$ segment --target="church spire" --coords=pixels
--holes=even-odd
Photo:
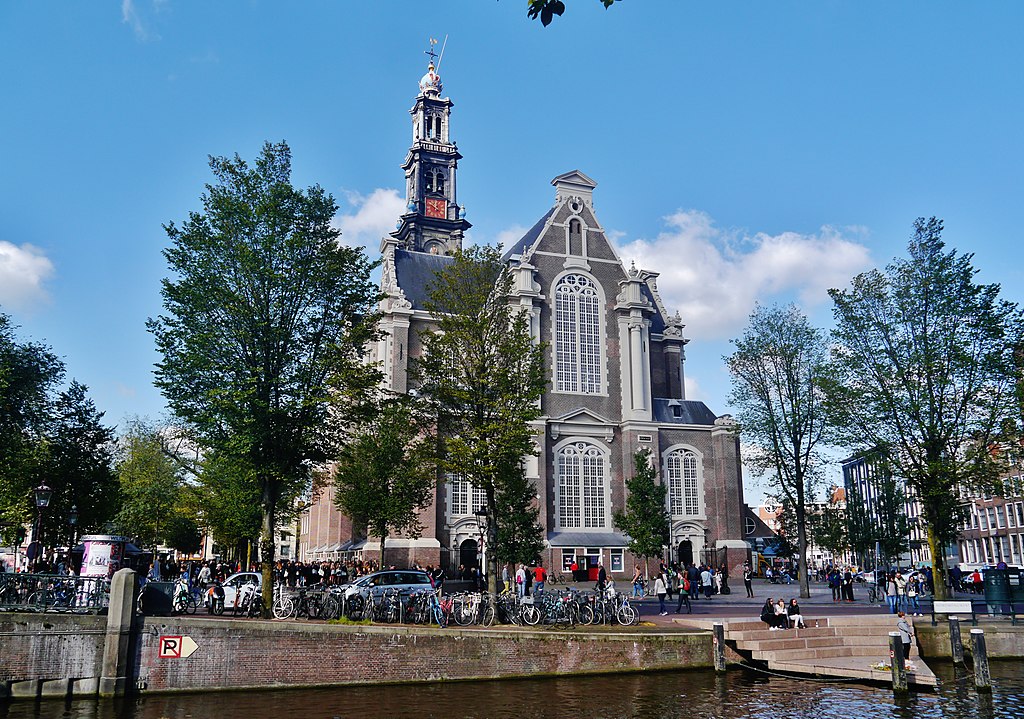
[[[449,255],[461,248],[465,231],[471,226],[464,218],[466,212],[457,204],[456,177],[458,160],[462,158],[450,134],[451,100],[441,96],[443,86],[438,70],[441,58],[434,51],[436,40],[431,39],[431,48],[426,53],[430,58],[427,71],[419,81],[419,92],[412,110],[412,144],[402,165],[406,180],[406,213],[401,216],[397,228],[391,235],[405,250]]]

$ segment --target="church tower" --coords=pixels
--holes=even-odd
[[[402,165],[406,181],[406,213],[401,216],[397,228],[391,235],[401,249],[432,254],[449,255],[461,248],[465,231],[471,226],[465,219],[465,211],[457,204],[456,183],[457,163],[462,157],[451,138],[450,127],[452,100],[441,96],[443,85],[434,65],[432,52],[427,73],[419,81],[420,92],[410,112],[412,116],[412,144]]]

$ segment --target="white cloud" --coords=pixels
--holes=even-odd
[[[351,213],[335,216],[334,225],[343,232],[341,240],[345,245],[366,247],[371,254],[376,253],[381,237],[393,231],[399,218],[405,211],[405,203],[395,188],[377,188],[368,197],[355,192],[344,192],[345,196],[352,209]]]
[[[871,266],[868,247],[847,237],[863,235],[862,228],[848,228],[844,231],[826,226],[811,236],[789,231],[774,235],[759,233],[751,235],[737,231],[724,231],[716,227],[711,217],[700,211],[678,211],[666,219],[667,229],[652,240],[641,239],[619,246],[623,261],[635,260],[638,267],[659,271],[658,288],[669,312],[680,311],[689,336],[710,340],[737,336],[757,301],[763,304],[797,299],[806,310],[826,301],[828,288],[845,286],[855,274]]]
[[[141,41],[156,40],[160,40],[159,35],[155,34],[147,25],[148,25],[143,19],[141,9],[136,5],[135,0],[122,0],[121,6],[122,18],[122,22],[130,26],[137,40]],[[162,11],[165,4],[164,0],[154,0],[151,4],[153,11],[158,12]]]
[[[0,241],[0,305],[24,309],[35,303],[47,301],[48,295],[42,284],[53,275],[54,269],[52,262],[45,255],[42,250],[29,244],[22,244],[20,247],[5,241]]]
[[[520,225],[514,225],[499,232],[495,238],[495,243],[501,245],[504,251],[520,240],[527,232],[529,228],[524,227]]]

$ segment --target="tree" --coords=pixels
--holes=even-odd
[[[544,346],[533,341],[528,313],[511,304],[512,278],[501,260],[499,248],[480,246],[456,253],[451,263],[438,273],[429,287],[425,307],[435,319],[436,328],[422,333],[423,352],[413,368],[420,383],[419,392],[430,402],[437,421],[441,450],[439,465],[444,474],[461,477],[484,491],[490,514],[486,546],[495,547],[498,537],[512,538],[507,530],[510,521],[522,522],[522,515],[534,501],[535,492],[511,491],[523,478],[523,458],[536,453],[532,421],[541,416],[540,401],[547,383],[543,362]],[[497,551],[487,553],[488,590],[496,593]],[[498,505],[498,497],[516,502],[515,506]]]
[[[1015,351],[1024,336],[1021,313],[1015,304],[999,299],[999,285],[977,284],[971,254],[960,255],[956,250],[944,251],[941,220],[918,218],[908,250],[909,258],[896,258],[884,271],[874,270],[857,276],[849,289],[829,291],[834,302],[836,351],[842,379],[833,389],[836,407],[842,408],[848,443],[878,450],[892,475],[907,482],[921,503],[935,575],[936,599],[948,595],[945,546],[955,540],[964,509],[958,499],[962,489],[990,483],[995,473],[993,443],[1005,418],[1015,416]]]
[[[534,501],[536,494],[534,483],[526,476],[524,467],[521,463],[509,468],[502,484],[497,490],[495,507],[500,508],[501,518],[496,529],[494,551],[497,561],[502,564],[507,563],[514,565],[520,563],[531,565],[539,559],[543,548],[543,532],[538,522],[539,508]]]
[[[532,19],[540,18],[543,26],[548,26],[556,15],[561,17],[566,9],[563,0],[528,0],[528,16]],[[598,0],[606,9],[619,0]]]
[[[287,512],[296,496],[308,488],[313,467],[335,457],[340,421],[377,380],[377,372],[362,360],[374,333],[377,292],[369,277],[372,267],[361,248],[339,246],[339,232],[331,224],[338,205],[317,185],[301,191],[291,185],[291,153],[286,143],[265,144],[253,168],[239,157],[209,159],[217,183],[208,185],[202,197],[203,213],[193,212],[180,228],[172,222],[164,227],[172,244],[164,253],[175,278],[162,281],[164,314],[147,322],[164,360],[157,364],[156,381],[174,412],[208,449],[236,459],[251,470],[259,493],[264,607],[272,605],[275,534],[279,513]]]
[[[226,546],[236,547],[243,557],[250,547],[259,541],[262,523],[259,485],[251,468],[238,458],[213,451],[204,456],[198,470],[194,485],[190,486],[186,494],[192,516],[199,518],[217,543]],[[247,566],[251,559],[246,557]]]
[[[829,500],[815,506],[809,516],[809,531],[814,543],[831,554],[835,557],[841,556],[849,547],[849,534],[847,524],[846,510],[834,499],[836,490],[834,487],[830,492]]]
[[[7,525],[4,535],[5,542],[13,541],[17,528],[32,521],[36,511],[30,490],[43,480],[42,463],[42,443],[51,422],[52,393],[64,375],[64,365],[49,347],[36,343],[19,341],[9,316],[0,312],[0,522]]]
[[[68,388],[59,394],[54,405],[46,440],[43,444],[42,460],[43,466],[42,474],[53,491],[49,506],[43,515],[44,535],[51,545],[68,545],[74,536],[103,528],[117,514],[119,502],[118,481],[113,469],[114,429],[102,423],[103,415],[88,396],[87,387],[73,380]],[[73,528],[68,520],[72,506],[77,510],[77,525]]]
[[[807,504],[813,496],[821,461],[818,448],[830,438],[830,423],[826,414],[822,383],[830,374],[828,347],[823,336],[794,305],[786,307],[757,307],[742,338],[733,342],[737,351],[724,359],[732,376],[731,403],[739,409],[739,422],[744,438],[751,448],[746,459],[748,466],[767,474],[779,497],[792,507],[796,521],[801,597],[810,597],[807,567]]]
[[[121,506],[115,521],[122,533],[135,539],[141,546],[153,549],[155,560],[156,549],[169,535],[169,527],[180,506],[182,481],[177,464],[167,451],[159,430],[137,419],[131,421],[119,441],[115,465],[115,470],[119,481]]]
[[[418,512],[430,505],[437,482],[436,460],[436,438],[429,433],[415,399],[407,396],[385,398],[374,417],[355,430],[354,436],[341,449],[334,468],[335,500],[337,507],[356,522],[367,527],[368,533],[378,537],[380,542],[380,565],[385,567],[385,540],[393,533],[401,532],[415,538],[423,531]]]
[[[662,557],[664,548],[669,543],[670,535],[669,517],[666,505],[667,487],[657,481],[658,473],[651,461],[651,451],[645,448],[634,453],[634,472],[632,477],[625,481],[627,494],[624,510],[612,513],[615,526],[625,532],[630,538],[628,548],[636,556],[644,558],[645,562],[651,558]]]

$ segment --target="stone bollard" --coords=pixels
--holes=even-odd
[[[955,616],[948,617],[952,662],[959,664],[964,664],[964,653],[960,627],[959,618]]]
[[[893,688],[894,692],[906,692],[908,688],[905,660],[903,647],[902,636],[900,632],[889,632],[890,644],[890,660],[891,667]]]
[[[971,629],[972,661],[973,659],[975,682],[976,688],[981,691],[991,691],[991,679],[984,633],[983,629]]]
[[[713,624],[713,644],[714,666],[716,672],[726,672],[724,625],[720,621]]]
[[[124,696],[127,690],[130,673],[132,633],[134,629],[137,595],[136,571],[126,568],[116,572],[112,578],[99,689],[100,696],[115,697]]]

